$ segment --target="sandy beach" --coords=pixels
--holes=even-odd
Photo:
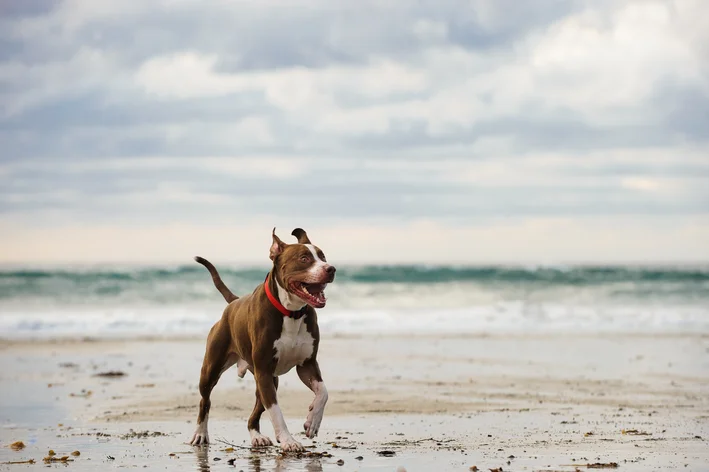
[[[10,470],[38,467],[51,449],[60,457],[69,456],[71,469],[139,468],[181,470],[395,470],[398,466],[409,470],[490,470],[584,470],[595,464],[616,464],[624,470],[709,470],[709,336],[703,335],[556,335],[400,336],[328,336],[322,341],[320,359],[330,396],[320,436],[311,442],[299,432],[312,396],[292,371],[280,379],[279,400],[290,428],[312,453],[301,457],[281,455],[277,447],[255,450],[249,448],[246,419],[253,405],[254,383],[250,373],[242,381],[233,370],[225,373],[214,392],[210,426],[211,446],[197,449],[186,444],[193,430],[198,400],[197,381],[205,340],[193,338],[120,341],[3,341],[0,351],[2,361],[0,411],[1,430],[0,467]],[[264,415],[261,431],[273,437],[272,426]],[[27,446],[15,452],[9,445],[20,440]],[[10,464],[30,459],[38,464]],[[98,375],[113,372],[112,377]]]

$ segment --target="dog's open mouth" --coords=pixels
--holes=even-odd
[[[291,292],[293,293],[310,305],[315,308],[323,308],[326,304],[327,300],[324,293],[327,284],[304,283],[296,281],[290,284]]]

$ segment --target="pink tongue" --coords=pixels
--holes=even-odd
[[[303,287],[305,292],[311,300],[313,300],[317,303],[325,303],[326,299],[324,293],[325,284],[312,284],[306,285],[305,283]]]

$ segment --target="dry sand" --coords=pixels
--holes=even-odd
[[[38,468],[50,448],[74,461],[58,466],[84,470],[131,467],[166,470],[397,470],[466,470],[475,465],[482,471],[500,467],[504,470],[587,470],[586,464],[615,462],[623,470],[709,470],[709,335],[615,335],[348,337],[328,337],[321,344],[320,361],[330,396],[320,436],[313,442],[298,434],[299,440],[325,457],[281,457],[277,448],[250,450],[246,422],[254,401],[254,378],[238,379],[234,369],[224,374],[213,395],[209,435],[236,445],[231,452],[224,443],[214,443],[208,448],[195,448],[184,444],[192,435],[198,400],[197,385],[204,339],[115,341],[1,342],[0,352],[3,368],[0,377],[0,469]],[[281,378],[279,399],[291,432],[299,432],[312,396],[292,372]],[[264,415],[261,430],[273,438],[271,424]],[[108,379],[95,374],[115,370],[126,374]],[[23,441],[27,447],[17,452],[7,447],[14,441]],[[40,464],[6,464],[31,459]],[[80,456],[68,455],[78,449]]]

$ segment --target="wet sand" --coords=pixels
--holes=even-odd
[[[319,358],[330,396],[319,438],[310,442],[300,432],[312,396],[292,371],[280,379],[279,400],[290,429],[317,457],[281,456],[277,447],[255,450],[249,448],[246,420],[254,403],[254,378],[238,379],[235,369],[224,374],[212,397],[209,448],[196,448],[185,444],[192,435],[198,400],[197,383],[205,341],[201,339],[114,341],[0,342],[0,388],[0,470],[15,470],[40,466],[49,449],[74,460],[67,467],[80,470],[130,467],[168,470],[370,470],[468,470],[473,465],[484,471],[502,466],[503,470],[586,470],[586,464],[616,463],[624,470],[709,470],[709,335],[559,335],[501,336],[325,337]],[[271,424],[264,415],[261,430],[273,439]],[[27,447],[17,452],[7,447],[14,441],[23,441]],[[108,370],[125,374],[113,377],[95,376]],[[4,464],[33,459],[39,464]]]

